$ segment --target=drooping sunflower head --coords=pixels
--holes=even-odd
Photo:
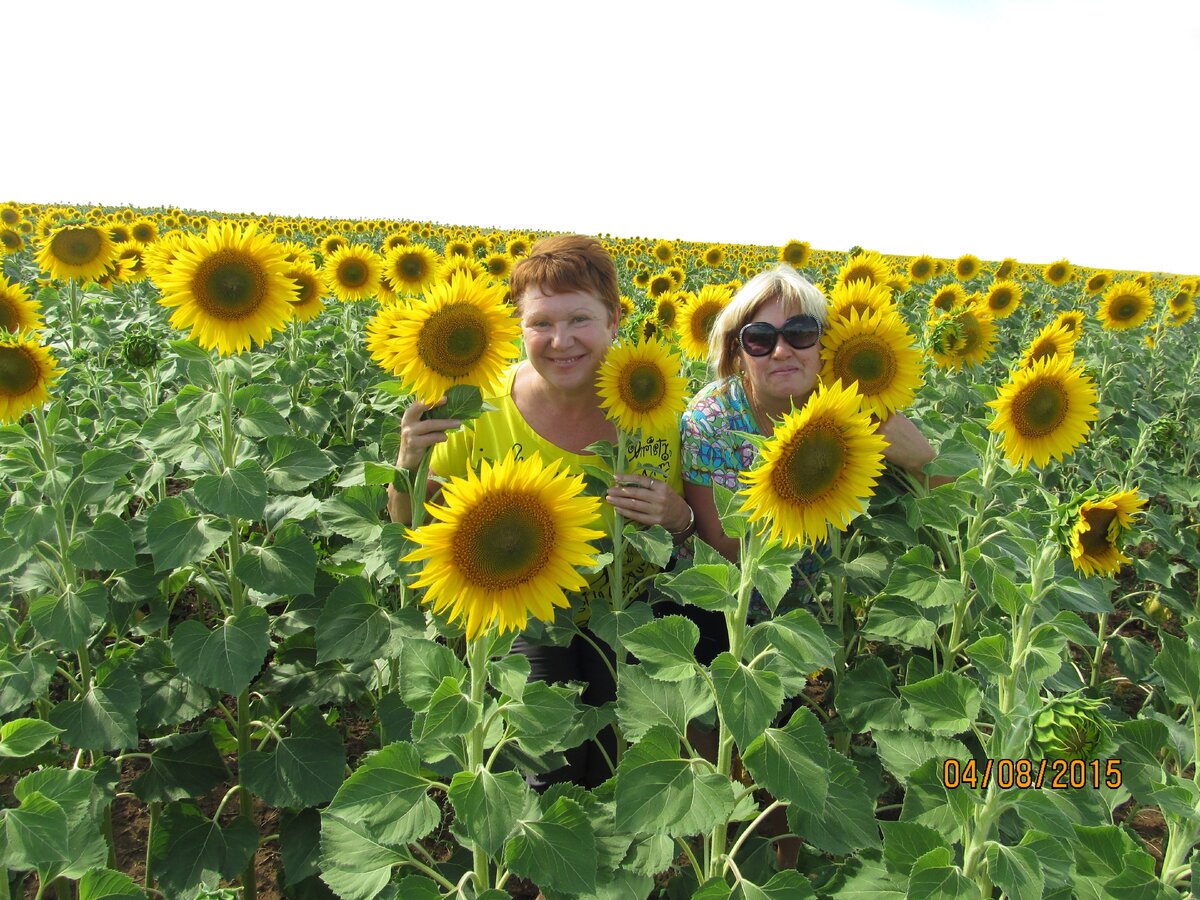
[[[1013,314],[1021,304],[1023,297],[1023,289],[1018,282],[1010,280],[999,280],[993,282],[985,298],[985,303],[994,318],[1005,318]]]
[[[382,261],[372,248],[364,244],[346,244],[326,257],[322,271],[331,294],[343,302],[357,302],[376,297],[382,272]]]
[[[372,357],[382,368],[395,374],[425,403],[437,402],[453,384],[477,385],[486,395],[496,386],[506,365],[517,357],[520,329],[511,307],[504,300],[503,288],[459,273],[449,282],[440,282],[412,306],[392,305],[382,307],[368,325],[367,347]]]
[[[980,271],[982,267],[982,263],[980,259],[972,254],[964,254],[956,259],[954,265],[955,277],[961,281],[968,281],[975,277]]]
[[[822,363],[821,380],[828,385],[837,382],[855,385],[862,397],[864,408],[884,420],[897,410],[909,406],[922,382],[921,369],[921,353],[903,320],[894,312],[869,311],[861,314],[854,310],[849,316],[832,320],[822,338]]]
[[[1074,346],[1078,336],[1057,319],[1043,327],[1023,354],[1020,364],[1021,368],[1029,368],[1041,359],[1058,356],[1070,359],[1073,355]]]
[[[1086,317],[1083,311],[1077,310],[1069,310],[1058,315],[1054,321],[1054,324],[1064,326],[1076,340],[1082,333],[1084,324]]]
[[[1042,274],[1045,281],[1054,286],[1061,286],[1071,279],[1074,273],[1074,268],[1070,262],[1065,259],[1062,259],[1051,263],[1045,266]]]
[[[552,621],[555,607],[569,607],[565,592],[582,590],[588,583],[577,567],[594,565],[597,551],[589,542],[601,538],[599,499],[583,496],[584,478],[562,472],[557,459],[545,465],[537,454],[518,461],[511,453],[498,463],[483,462],[478,476],[470,469],[465,477],[449,479],[442,489],[443,504],[430,507],[431,517],[438,520],[406,533],[419,547],[403,558],[405,562],[425,562],[411,586],[426,589],[424,601],[450,621],[460,623],[471,641],[495,627],[502,633],[525,628],[530,616],[542,621]]]
[[[1090,423],[1097,418],[1097,390],[1081,366],[1072,367],[1071,360],[1056,356],[1041,359],[1028,368],[1014,370],[1009,381],[999,389],[997,399],[988,403],[997,413],[987,427],[1002,436],[1006,456],[1012,464],[1025,469],[1031,461],[1042,467],[1052,458],[1060,460],[1075,450],[1088,434]]]
[[[914,282],[919,283],[923,283],[929,280],[934,275],[935,269],[935,261],[927,255],[914,256],[909,262],[908,267],[909,278]]]
[[[420,294],[438,281],[440,274],[440,260],[435,250],[423,244],[410,244],[395,247],[386,254],[383,271],[384,277],[398,294]]]
[[[933,293],[929,301],[929,312],[932,317],[953,312],[966,304],[968,295],[965,289],[957,283],[952,283],[943,286]]]
[[[54,279],[63,281],[73,278],[83,281],[96,280],[111,268],[115,255],[115,246],[106,229],[95,225],[65,225],[52,229],[36,257],[39,266]]]
[[[1133,280],[1127,280],[1113,284],[1099,304],[1097,316],[1104,328],[1113,331],[1128,330],[1141,326],[1151,315],[1154,308],[1154,301],[1149,288],[1142,285]]]
[[[1115,575],[1122,564],[1131,562],[1121,549],[1124,538],[1132,526],[1134,517],[1144,510],[1148,500],[1140,496],[1137,487],[1094,500],[1085,500],[1078,505],[1069,539],[1069,551],[1074,568],[1085,575]]]
[[[871,312],[886,313],[895,309],[892,290],[887,284],[868,281],[864,279],[836,284],[830,292],[830,305],[828,316],[830,322],[848,317],[852,312],[857,312],[861,315]]]
[[[41,304],[35,299],[30,298],[24,287],[19,283],[10,282],[6,277],[0,274],[0,332],[8,332],[14,334],[25,331],[34,331],[44,327],[41,311]]]
[[[792,240],[783,245],[779,250],[778,260],[792,266],[797,269],[801,269],[807,266],[811,257],[811,248],[809,242]]]
[[[709,337],[718,316],[728,305],[732,297],[732,292],[726,285],[704,285],[699,292],[679,310],[677,329],[680,335],[680,347],[690,359],[704,360],[709,355]]]
[[[1085,282],[1085,290],[1090,294],[1098,294],[1107,288],[1112,280],[1112,273],[1105,271],[1100,271],[1092,274]]]
[[[996,338],[996,328],[992,317],[981,301],[970,302],[953,312],[933,321],[930,327],[929,345],[931,354],[939,367],[958,370],[967,365],[981,365],[993,351]]]
[[[685,406],[686,379],[679,375],[681,357],[670,351],[663,341],[655,339],[634,343],[622,342],[612,345],[606,354],[597,377],[597,389],[607,417],[616,422],[619,428],[626,433],[661,433],[667,431],[677,422]]]
[[[28,337],[9,335],[0,335],[0,422],[8,423],[18,421],[27,411],[43,405],[49,400],[49,388],[61,373],[60,369],[49,349]]]
[[[852,255],[837,273],[837,281],[839,285],[861,280],[866,280],[873,284],[886,284],[892,274],[891,268],[881,255],[873,251],[861,251]]]
[[[852,388],[843,388],[840,382],[818,388],[801,410],[787,414],[761,451],[761,464],[744,476],[743,507],[752,523],[761,523],[760,529],[787,545],[816,544],[825,541],[829,524],[843,532],[854,516],[865,510],[865,501],[873,495],[878,476],[882,471],[886,440],[877,433],[878,426],[861,407],[861,396]]]

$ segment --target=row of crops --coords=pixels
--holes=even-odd
[[[610,568],[611,603],[591,610],[590,630],[618,656],[616,703],[584,705],[580,685],[529,681],[529,661],[510,650],[518,628],[557,644],[573,638],[579,597],[544,578],[518,607],[473,585],[470,565],[438,548],[471,518],[468,505],[409,529],[387,519],[386,487],[411,476],[395,467],[400,416],[413,397],[451,396],[443,415],[478,416],[481,381],[521,353],[507,305],[507,276],[540,235],[402,221],[343,221],[0,203],[0,493],[0,720],[0,897],[498,898],[792,898],[838,896],[1179,897],[1200,880],[1200,476],[1200,355],[1195,352],[1196,277],[1043,264],[815,250],[797,240],[776,248],[608,237],[626,313],[605,399],[620,432],[584,482],[546,471],[519,474],[588,519],[646,415],[674,415],[708,379],[704,357],[711,322],[744,281],[782,259],[831,297],[821,400],[864,434],[897,409],[906,411],[939,450],[927,473],[951,480],[933,489],[889,468],[863,493],[828,498],[800,512],[771,491],[716,492],[725,530],[741,544],[740,566],[698,541],[673,565],[666,530],[627,524],[614,541],[586,536],[543,549],[570,570]],[[591,791],[567,783],[537,794],[525,781],[612,725],[620,736],[613,778]],[[701,666],[694,623],[652,609],[666,599],[726,614],[731,650]],[[779,611],[799,546],[824,538],[827,549],[808,606]],[[811,414],[763,445],[763,465],[804,465],[794,439],[814,422]],[[796,866],[779,872],[767,823],[781,816],[802,844]],[[521,464],[510,460],[459,496],[479,498],[514,482]],[[637,556],[664,570],[636,594],[619,588]],[[665,387],[647,407],[621,388],[640,372]],[[689,722],[717,730],[715,760],[688,743]],[[754,590],[776,614],[748,628],[745,613]],[[875,465],[865,457],[845,460],[849,481]]]

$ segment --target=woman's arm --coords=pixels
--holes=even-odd
[[[917,479],[931,488],[954,481],[950,476],[927,476],[922,469],[936,458],[936,454],[929,442],[910,419],[902,413],[896,412],[881,423],[878,433],[885,437],[889,444],[884,451],[885,458],[894,464],[904,469]]]
[[[690,536],[693,517],[692,509],[686,499],[675,493],[665,481],[647,475],[635,474],[621,474],[607,492],[606,499],[626,519],[648,525],[660,524],[680,542]]]
[[[401,419],[401,437],[396,466],[415,473],[427,451],[433,445],[447,441],[447,431],[457,428],[462,423],[456,419],[422,419],[425,412],[444,403],[445,397],[430,406],[415,400],[406,410]],[[392,522],[409,525],[412,520],[411,496],[389,484],[387,491],[387,511]],[[432,498],[440,488],[439,482],[431,480],[426,484],[426,499]]]

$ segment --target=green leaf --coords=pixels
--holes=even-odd
[[[270,646],[268,631],[268,613],[260,607],[246,607],[239,613],[226,619],[224,623],[211,630],[196,620],[187,620],[177,626],[171,641],[172,654],[180,671],[193,681],[231,695],[238,695],[259,672]]]
[[[951,849],[942,836],[933,829],[916,823],[899,821],[880,822],[883,833],[883,859],[888,872],[907,878],[916,860],[930,851],[938,848]]]
[[[258,846],[258,832],[252,821],[244,816],[240,816],[224,829],[207,818],[192,804],[168,804],[164,809],[151,839],[149,850],[159,887],[169,896],[180,897],[190,894],[197,887],[214,888],[222,877],[233,878],[244,869]]]
[[[786,801],[814,815],[821,815],[824,810],[828,789],[827,777],[829,749],[823,730],[812,712],[803,708],[796,710],[783,729],[769,728],[749,743],[743,754],[743,762],[757,784],[767,789],[775,798]]]
[[[1139,854],[1149,862],[1149,872],[1154,873],[1154,862],[1149,856],[1139,849],[1131,836],[1119,827],[1112,825],[1089,826],[1073,824],[1076,839],[1075,846],[1077,873],[1081,876],[1107,880],[1121,874]]]
[[[963,761],[971,756],[961,741],[909,729],[900,731],[876,729],[871,734],[878,748],[880,758],[887,769],[902,785],[906,783],[910,774],[929,759],[944,760],[951,758]]]
[[[662,525],[644,526],[640,527],[633,523],[628,523],[625,528],[623,534],[626,543],[634,548],[642,558],[660,569],[666,567],[674,551],[674,543],[670,534]]]
[[[788,807],[788,822],[793,832],[819,849],[835,855],[845,855],[859,850],[880,848],[878,828],[874,815],[874,803],[853,763],[839,753],[831,752],[829,756],[828,791],[823,813],[814,814],[798,806]]]
[[[288,492],[302,490],[316,480],[330,473],[334,465],[321,449],[311,440],[293,435],[282,435],[268,438],[266,442],[271,461],[266,470],[269,486],[276,491]]]
[[[242,462],[232,469],[226,469],[218,475],[202,475],[194,481],[193,490],[197,501],[209,512],[215,515],[233,517],[254,521],[260,520],[264,514],[267,497],[267,483],[265,473],[257,460],[249,459]]]
[[[721,523],[723,532],[729,537],[738,538],[745,534],[748,529],[748,517],[742,510],[742,500],[737,493],[713,481],[713,497]]]
[[[415,711],[420,712],[426,709],[434,691],[446,676],[463,681],[467,676],[466,667],[446,645],[421,638],[407,640],[401,645],[400,662],[400,693],[406,705]]]
[[[0,757],[18,758],[30,755],[55,738],[62,731],[50,723],[40,719],[18,718],[0,725]]]
[[[243,785],[271,806],[297,809],[320,804],[333,799],[341,784],[347,756],[340,736],[324,719],[315,707],[305,706],[297,710],[290,721],[290,733],[279,741],[270,753],[255,750],[243,755],[241,773]]]
[[[894,692],[893,677],[885,662],[872,654],[859,661],[855,668],[846,673],[835,701],[836,708],[849,730],[855,733],[872,729],[883,728],[900,729],[906,727],[901,711],[900,700]]]
[[[280,528],[270,547],[246,547],[244,554],[235,565],[234,574],[248,586],[263,593],[279,595],[313,594],[317,563],[317,554],[310,540],[297,525],[289,524]]]
[[[1011,675],[1011,661],[1007,637],[1002,634],[995,634],[980,638],[965,648],[965,652],[970,660],[982,673],[994,677]]]
[[[132,782],[130,789],[145,802],[167,802],[202,796],[229,777],[229,772],[208,731],[169,735],[151,742],[154,747],[147,769]]]
[[[6,714],[22,708],[46,692],[56,668],[55,656],[45,651],[27,651],[15,656],[7,656],[0,649],[0,714]]]
[[[107,591],[101,582],[92,580],[80,586],[70,584],[62,595],[38,597],[29,604],[30,621],[42,636],[61,645],[64,649],[75,650],[106,620],[109,607]]]
[[[102,682],[95,682],[83,697],[76,700],[60,702],[49,714],[50,723],[63,730],[62,741],[78,748],[100,751],[131,748],[137,746],[138,736],[135,715],[140,703],[140,688],[134,675],[127,667],[121,667],[110,672]]]
[[[482,712],[477,704],[473,704],[469,696],[463,692],[461,682],[457,679],[446,675],[432,694],[421,725],[420,740],[426,741],[449,737],[454,737],[465,734],[479,723]]]
[[[123,450],[114,450],[98,448],[85,451],[82,455],[84,481],[90,484],[100,484],[113,483],[127,474],[134,464],[135,460],[130,454]]]
[[[516,874],[530,879],[540,886],[571,893],[592,892],[596,886],[597,861],[595,839],[586,814],[581,806],[569,798],[561,797],[548,808],[539,820],[520,819],[516,823],[516,833],[505,847],[504,860],[507,867]]]
[[[958,867],[950,864],[952,857],[951,852],[945,848],[939,848],[930,851],[915,862],[909,878],[909,897],[918,897],[924,900],[958,900],[963,897],[972,896],[977,889],[973,882],[966,878]]]
[[[290,887],[305,879],[320,874],[320,812],[314,808],[308,808],[294,815],[284,814],[280,825],[279,846],[283,864],[284,886]]]
[[[668,725],[680,736],[685,735],[687,722],[711,708],[714,699],[705,684],[698,679],[675,683],[664,682],[653,678],[640,666],[618,666],[619,687],[616,707],[617,717],[624,735],[629,740],[638,741],[655,725]]]
[[[1042,874],[1046,890],[1053,890],[1070,887],[1075,879],[1073,850],[1064,841],[1034,829],[1027,829],[1022,837],[1019,846],[1033,852],[1039,863],[1039,870]]]
[[[419,810],[424,802],[432,804],[425,792],[434,784],[421,774],[421,759],[411,743],[397,741],[366,757],[358,768],[340,786],[334,798],[325,811],[325,819],[332,817],[351,822],[373,841],[385,844],[402,844],[422,838],[436,825],[440,817],[435,805],[433,822],[426,827],[420,816],[409,816],[413,810]]]
[[[22,548],[28,550],[41,541],[52,541],[55,529],[55,516],[53,508],[49,505],[27,506],[12,505],[6,510],[3,516],[4,532],[14,540]],[[11,502],[16,502],[14,497]]]
[[[317,663],[333,659],[343,659],[353,663],[366,663],[376,658],[391,633],[391,625],[386,612],[376,604],[371,583],[358,575],[342,580],[327,598],[316,627]]]
[[[478,418],[484,410],[483,394],[477,386],[461,384],[453,386],[446,391],[446,403],[427,414],[427,417],[460,419],[465,421]]]
[[[215,692],[188,679],[181,674],[171,658],[168,645],[157,637],[146,641],[134,655],[131,667],[140,680],[142,689],[142,702],[138,714],[138,724],[142,729],[151,731],[164,727],[177,725],[195,718],[212,708],[216,701]]]
[[[1011,847],[992,842],[988,847],[986,855],[989,877],[1011,900],[1041,900],[1045,887],[1045,882],[1037,854],[1030,848],[1021,846]]]
[[[808,878],[796,870],[776,872],[765,885],[759,886],[745,880],[740,882],[740,887],[744,900],[808,900],[817,896]]]
[[[758,655],[767,647],[773,648],[778,654],[768,658],[764,668],[779,675],[788,695],[801,692],[805,687],[808,674],[832,666],[834,647],[813,615],[806,610],[797,609],[757,625],[749,632],[744,656],[751,658]]]
[[[672,575],[659,576],[655,585],[680,603],[695,605],[708,610],[733,612],[736,608],[736,592],[740,577],[739,570],[711,547],[698,538],[694,538],[695,564]]]
[[[512,653],[500,659],[488,662],[488,681],[504,696],[520,701],[524,694],[531,670],[530,662],[527,657],[519,653]]]
[[[773,613],[776,609],[792,583],[797,555],[796,549],[773,543],[765,547],[752,574],[752,583]]]
[[[626,649],[634,653],[651,676],[662,681],[681,681],[693,677],[696,673],[695,649],[699,639],[699,629],[690,619],[679,615],[670,615],[658,618],[625,634],[623,639]]]
[[[894,564],[884,592],[905,597],[922,607],[951,606],[962,598],[963,587],[961,583],[947,579],[933,569],[933,550],[925,545],[920,545],[900,556]]]
[[[379,540],[383,527],[380,512],[386,501],[384,488],[377,486],[359,486],[347,488],[321,503],[320,518],[323,524],[335,533],[365,544],[374,543]]]
[[[168,497],[153,506],[146,519],[146,541],[153,558],[156,572],[168,571],[205,558],[217,547],[227,540],[232,530],[226,522],[208,517],[191,514],[179,497]]]
[[[774,672],[753,670],[737,660],[729,652],[722,652],[714,660],[710,668],[716,692],[716,703],[722,720],[730,730],[738,747],[745,748],[770,725],[782,705],[784,693],[779,677]]]
[[[128,875],[106,868],[87,872],[78,883],[79,900],[145,900],[146,894]]]
[[[953,734],[969,729],[978,714],[982,700],[982,696],[977,686],[967,678],[951,672],[944,672],[931,678],[909,685],[900,686],[900,693],[925,720],[931,731],[937,734]]]
[[[925,610],[906,598],[895,596],[883,596],[873,603],[863,628],[863,635],[876,640],[893,640],[908,647],[929,647],[938,628],[938,623],[927,616]]]
[[[925,825],[935,829],[950,843],[961,839],[961,828],[971,818],[974,806],[979,803],[978,795],[960,787],[955,789],[946,788],[942,778],[944,760],[928,759],[909,774],[900,819]]]
[[[249,438],[258,439],[288,434],[291,430],[287,421],[269,401],[260,397],[253,397],[241,407],[242,413],[236,423],[237,430]]]
[[[473,842],[489,856],[495,856],[514,829],[525,808],[529,790],[520,774],[511,771],[495,774],[481,768],[476,772],[461,771],[454,775],[448,791],[448,796],[455,809],[455,822],[469,841]]]
[[[1185,641],[1164,632],[1160,631],[1161,650],[1151,666],[1162,678],[1167,696],[1174,702],[1195,708],[1200,706],[1200,653]]]
[[[83,531],[71,544],[68,555],[72,562],[81,569],[92,570],[119,570],[131,568],[136,564],[136,555],[129,524],[112,513],[101,513],[90,527]]]
[[[540,753],[562,748],[562,742],[579,717],[580,711],[569,688],[557,685],[550,685],[543,681],[535,681],[525,685],[520,702],[506,704],[501,710],[502,717],[513,726],[521,743],[529,752]]]
[[[20,808],[5,810],[5,836],[7,847],[6,858],[9,866],[25,869],[44,868],[68,862],[69,827],[66,813],[60,804],[35,791],[23,797]]]

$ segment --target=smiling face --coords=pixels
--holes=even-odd
[[[752,357],[739,348],[739,357],[751,398],[767,413],[776,416],[788,411],[792,406],[801,407],[816,387],[821,367],[820,342],[801,350],[793,348],[779,336],[771,353],[762,357]],[[777,299],[763,305],[749,321],[767,322],[779,329],[790,317]]]
[[[521,325],[529,361],[534,369],[548,386],[568,394],[592,392],[600,366],[609,347],[616,336],[618,324],[612,317],[606,304],[591,292],[575,291],[545,295],[538,287],[529,287],[520,299]]]

